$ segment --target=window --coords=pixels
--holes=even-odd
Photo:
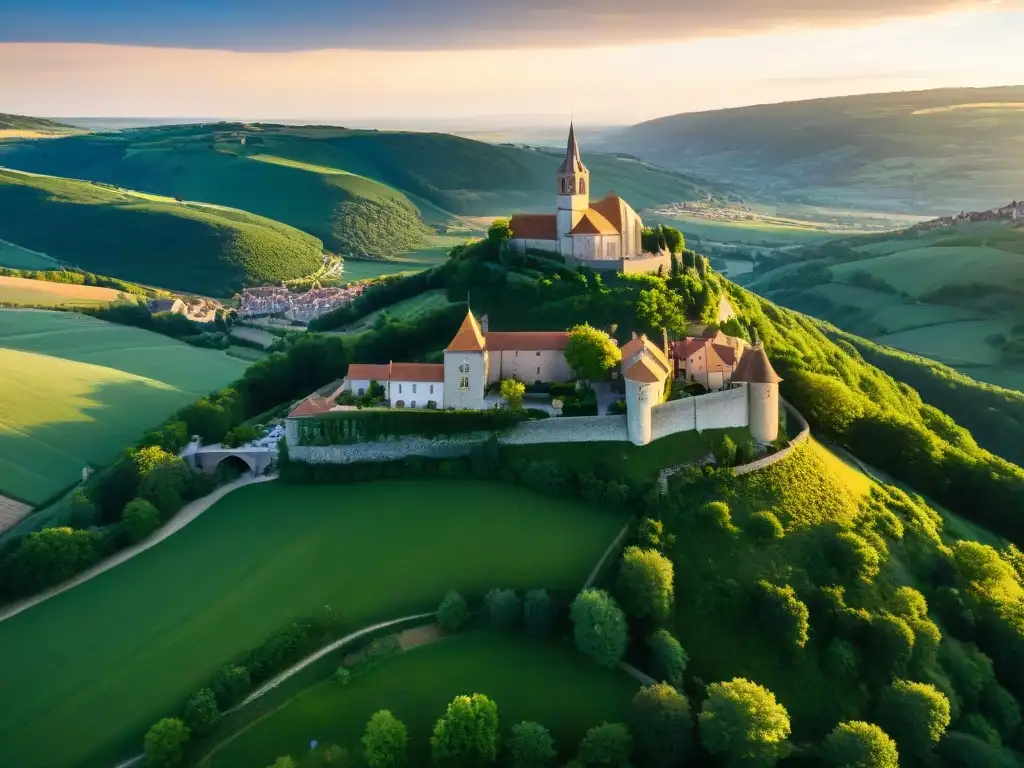
[[[468,374],[470,371],[470,367],[467,361],[464,360],[459,367],[459,373],[464,374]]]
[[[359,396],[363,396],[365,393],[365,392],[364,388],[360,387],[358,390],[358,394]]]
[[[586,183],[585,179],[580,179],[579,186],[579,193],[583,195],[586,191]]]
[[[539,351],[537,351],[536,354],[537,357],[541,356],[541,352]]]
[[[538,376],[539,375],[540,375],[541,370],[540,367],[538,367],[536,372]]]
[[[430,385],[429,386],[429,394],[434,394],[434,385],[432,384]]]
[[[398,387],[398,393],[401,394],[402,392],[402,384],[399,384]]]
[[[417,384],[413,384],[412,387],[412,392],[414,395],[417,391]]]
[[[459,389],[464,390],[469,389],[469,380],[468,376],[464,376],[460,378]]]
[[[411,403],[411,407],[414,408],[418,407],[417,406],[417,404],[415,400],[414,399]]]

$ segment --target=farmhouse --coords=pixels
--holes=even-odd
[[[742,356],[747,347],[746,342],[741,339],[730,337],[718,330],[710,337],[687,337],[671,345],[672,358],[675,365],[674,374],[677,379],[696,382],[709,391],[721,390],[730,384]]]
[[[531,249],[557,252],[574,264],[599,269],[631,273],[654,272],[660,267],[669,270],[671,258],[668,253],[644,254],[641,242],[643,224],[639,216],[627,202],[613,193],[596,202],[590,200],[590,174],[582,161],[573,126],[570,124],[566,155],[556,174],[556,212],[552,214],[515,214],[510,221],[512,236],[509,246],[521,252]]]

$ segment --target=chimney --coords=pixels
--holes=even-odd
[[[486,313],[480,316],[478,321],[481,333],[485,334],[488,333],[489,325],[489,317]]]
[[[635,331],[634,330],[631,334],[631,336],[632,340],[633,340],[637,339],[637,335]]]

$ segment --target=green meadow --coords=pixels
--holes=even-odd
[[[206,684],[220,666],[249,650],[292,619],[314,612],[330,611],[352,630],[380,620],[432,610],[448,589],[479,597],[495,586],[523,589],[546,587],[563,594],[575,593],[623,525],[623,517],[514,487],[477,482],[391,481],[356,485],[289,486],[279,482],[250,486],[231,493],[181,532],[121,566],[4,622],[0,630],[0,765],[108,766],[139,751],[144,732],[154,721],[177,710],[189,694]],[[74,635],[75,653],[68,652],[69,631]]]
[[[0,239],[0,266],[17,269],[53,269],[60,263],[44,254],[29,250],[15,244]]]
[[[75,313],[26,310],[0,310],[0,451],[0,493],[37,505],[80,479],[83,465],[102,466],[173,412],[213,390],[224,386],[239,377],[249,363],[213,350],[201,349],[146,331],[107,323]]]
[[[259,720],[216,751],[203,764],[205,768],[241,768],[270,764],[276,757],[287,754],[299,759],[309,754],[309,740],[343,745],[356,752],[366,722],[378,709],[389,709],[408,726],[412,765],[429,764],[429,738],[434,724],[454,696],[481,692],[497,702],[501,729],[506,736],[511,726],[526,719],[548,725],[564,757],[569,757],[589,727],[623,719],[639,684],[620,670],[600,668],[570,645],[479,631],[445,638],[392,657],[344,687],[328,681],[318,683]]]

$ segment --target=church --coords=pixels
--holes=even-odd
[[[556,212],[552,214],[515,214],[510,221],[512,236],[510,247],[523,253],[530,249],[559,253],[569,263],[579,266],[630,273],[655,272],[662,266],[667,272],[671,263],[669,253],[644,253],[642,245],[643,221],[625,200],[612,193],[595,202],[590,199],[591,180],[589,171],[583,163],[573,127],[570,123],[566,154],[556,173]]]

